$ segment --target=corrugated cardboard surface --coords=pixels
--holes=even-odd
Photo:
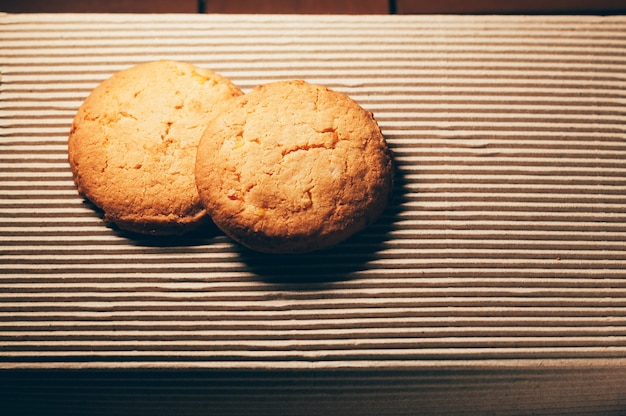
[[[626,408],[626,17],[421,16],[38,15],[0,15],[0,363],[4,398],[18,409],[41,410],[50,405],[68,415],[83,410],[110,412],[189,414],[203,411],[313,414],[448,413],[615,413]],[[345,92],[375,115],[396,156],[397,176],[394,201],[377,224],[330,251],[298,256],[267,256],[242,249],[212,227],[183,238],[152,238],[126,234],[104,226],[97,212],[77,195],[67,163],[67,135],[75,111],[92,89],[117,70],[157,58],[188,61],[228,76],[246,92],[259,83],[299,78]]]

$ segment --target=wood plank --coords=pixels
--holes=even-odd
[[[24,1],[6,0],[0,0],[0,11],[11,13],[198,13],[198,0],[178,0],[174,1],[166,0],[28,0]]]
[[[586,0],[521,0],[513,2],[506,2],[495,0],[475,0],[471,1],[459,0],[443,0],[435,2],[423,0],[395,0],[396,10],[398,14],[405,14],[420,13],[424,14],[435,13],[461,13],[465,14],[480,13],[516,13],[520,14],[539,13],[609,13],[613,14],[626,12],[626,6],[623,0],[600,0],[596,1]]]
[[[388,0],[279,0],[271,1],[239,0],[235,1],[227,0],[211,0],[206,2],[205,8],[208,13],[268,13],[291,14],[385,14],[389,12]]]

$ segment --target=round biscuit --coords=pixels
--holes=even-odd
[[[206,212],[199,198],[194,179],[194,169],[197,146],[205,126],[205,121],[216,111],[242,92],[227,79],[211,71],[188,63],[164,60],[141,64],[118,72],[95,88],[80,107],[74,119],[68,139],[69,162],[79,193],[103,210],[105,220],[116,224],[119,228],[139,233],[165,235],[184,233],[198,226],[206,218]]]
[[[301,253],[327,248],[346,239],[375,221],[385,209],[391,193],[393,178],[392,157],[374,116],[346,95],[324,87],[297,80],[277,82],[259,86],[235,100],[235,104],[209,122],[198,148],[195,175],[200,196],[215,224],[234,240],[257,251],[272,253]]]

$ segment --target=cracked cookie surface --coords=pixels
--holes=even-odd
[[[387,205],[393,182],[392,160],[384,138],[373,116],[344,94],[302,81],[283,81],[259,86],[247,94],[237,98],[235,104],[210,121],[198,148],[195,175],[200,197],[216,225],[238,242],[255,250],[273,253],[297,253],[327,248],[351,236],[376,220]]]
[[[82,104],[74,119],[68,141],[68,153],[70,165],[79,192],[104,211],[105,220],[115,223],[121,228],[135,232],[153,234],[180,234],[192,229],[204,220],[206,212],[199,198],[194,179],[194,167],[197,147],[208,117],[242,92],[227,79],[211,71],[184,62],[158,61],[143,64],[118,72],[95,88]]]

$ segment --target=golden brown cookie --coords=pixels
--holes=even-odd
[[[286,81],[263,85],[236,99],[235,105],[210,121],[199,145],[195,173],[200,196],[215,224],[235,240],[255,250],[273,253],[291,253],[312,251],[329,247],[349,237],[377,219],[386,207],[391,192],[393,177],[392,160],[384,138],[374,117],[345,94],[301,81]]]
[[[197,146],[205,126],[206,119],[242,92],[227,79],[211,71],[186,63],[171,61],[157,61],[143,64],[118,72],[95,88],[78,110],[70,132],[68,150],[70,166],[79,192],[104,211],[105,220],[115,223],[119,228],[141,233],[160,234],[180,234],[197,226],[207,216],[198,195],[194,180],[194,169]]]

